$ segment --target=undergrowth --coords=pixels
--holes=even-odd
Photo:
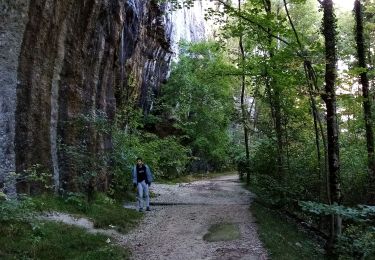
[[[271,258],[280,260],[319,259],[324,259],[324,252],[321,246],[306,233],[298,229],[298,228],[294,223],[290,223],[284,218],[277,211],[269,209],[256,202],[253,202],[251,208],[252,212],[256,219],[258,224],[260,238],[266,247]]]
[[[98,234],[89,234],[83,229],[67,225],[60,223],[36,221],[31,223],[14,221],[6,221],[0,223],[0,259],[104,259],[129,259],[130,255],[128,251],[120,247],[113,244],[106,236]]]
[[[116,245],[106,236],[98,234],[91,234],[81,228],[50,221],[43,221],[38,217],[42,212],[51,211],[56,211],[69,213],[75,215],[89,218],[94,222],[94,226],[98,228],[111,228],[115,227],[119,232],[127,232],[137,224],[141,216],[141,214],[133,210],[126,209],[118,202],[109,198],[103,194],[96,194],[95,199],[89,203],[85,200],[85,196],[73,193],[64,197],[60,197],[50,194],[46,194],[35,197],[21,197],[17,200],[10,200],[6,199],[0,200],[0,259],[129,259],[130,255],[130,251]]]
[[[38,211],[55,211],[64,212],[90,218],[94,223],[94,227],[99,228],[109,228],[114,226],[119,232],[126,233],[132,228],[136,226],[142,214],[134,210],[124,208],[120,203],[107,197],[102,194],[97,194],[93,202],[89,203],[77,194],[73,194],[66,197],[61,197],[48,195],[44,195],[33,198],[33,200],[35,207]]]

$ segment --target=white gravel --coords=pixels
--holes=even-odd
[[[124,235],[116,231],[116,230],[109,226],[108,229],[102,229],[94,228],[94,223],[89,219],[81,217],[78,217],[67,213],[57,212],[47,212],[40,216],[41,221],[42,220],[47,220],[52,221],[61,222],[65,224],[76,226],[83,228],[87,230],[87,232],[95,234],[97,233],[105,235],[113,238],[118,241],[124,237]]]
[[[267,259],[267,253],[258,237],[257,228],[249,208],[254,195],[242,187],[236,175],[230,175],[207,181],[207,180],[175,185],[153,184],[151,189],[157,196],[150,201],[154,204],[151,212],[145,212],[145,217],[138,228],[125,235],[119,233],[112,229],[95,229],[91,221],[84,218],[78,218],[68,214],[55,212],[42,216],[43,219],[58,221],[82,227],[93,233],[101,233],[113,238],[113,242],[132,249],[132,258],[138,260],[184,260],[215,259],[219,260],[238,259],[250,260],[255,259]],[[208,242],[202,239],[212,224],[233,223],[239,227],[241,235],[239,239],[231,241]],[[125,206],[136,209],[135,203]]]
[[[199,181],[187,184],[168,185],[162,184],[153,184],[150,189],[158,196],[150,201],[160,206],[153,206],[151,212],[146,212],[140,227],[129,234],[121,238],[120,243],[130,248],[133,252],[133,259],[195,259],[267,259],[267,254],[258,237],[256,224],[248,208],[254,196],[242,187],[236,175],[222,177],[207,181]],[[239,226],[241,235],[240,239],[230,241],[208,242],[203,240],[203,236],[207,233],[210,226],[219,223],[232,223]]]

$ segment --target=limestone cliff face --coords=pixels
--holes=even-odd
[[[120,43],[120,53],[119,57],[120,63],[120,82],[118,92],[118,99],[122,102],[129,102],[131,98],[136,98],[140,107],[146,112],[151,109],[153,97],[158,93],[161,82],[166,81],[172,55],[171,42],[171,34],[167,29],[170,25],[171,21],[166,19],[167,4],[156,4],[155,1],[135,1],[131,0],[127,2],[126,20]]]
[[[77,189],[73,185],[73,178],[76,171],[76,162],[72,161],[65,151],[61,152],[57,147],[57,142],[63,146],[78,146],[84,143],[93,151],[103,149],[110,145],[110,141],[96,134],[93,129],[89,128],[84,132],[76,126],[75,122],[83,115],[90,115],[95,114],[97,110],[104,111],[110,120],[115,113],[114,84],[114,66],[116,66],[116,54],[124,16],[124,7],[121,1],[95,1],[89,0],[75,1],[31,0],[28,12],[28,22],[24,33],[19,59],[18,74],[15,142],[16,168],[17,173],[38,163],[54,174],[54,182],[66,189]]]
[[[15,158],[14,147],[15,125],[16,98],[17,76],[19,57],[23,35],[27,21],[28,0],[10,0],[8,1],[2,1],[0,5],[0,187],[6,185],[5,189],[7,193],[14,194],[15,192],[14,182],[10,179],[10,173],[15,172]]]
[[[141,1],[129,0],[127,3],[127,18],[122,35],[120,52],[120,73],[122,81],[125,85],[121,85],[123,92],[118,94],[124,97],[117,100],[126,100],[136,93],[140,107],[146,112],[152,108],[152,103],[154,98],[159,92],[161,83],[168,78],[171,61],[178,57],[178,43],[182,40],[190,42],[197,42],[211,37],[213,33],[212,29],[208,26],[204,16],[206,8],[215,6],[211,0],[195,1],[193,6],[189,9],[185,8],[172,11],[172,7],[170,3],[162,4],[154,4],[158,1]]]
[[[161,83],[167,79],[176,41],[188,36],[177,36],[176,29],[189,26],[190,36],[195,34],[192,23],[197,23],[196,19],[178,19],[168,12],[169,4],[158,4],[154,1],[148,0],[3,0],[0,4],[0,135],[0,185],[4,185],[6,176],[15,171],[20,172],[36,164],[53,173],[53,180],[57,189],[78,190],[73,180],[79,172],[72,154],[60,147],[84,147],[93,154],[112,149],[111,137],[106,134],[98,133],[93,125],[86,124],[83,129],[77,126],[82,117],[93,118],[99,115],[110,121],[114,119],[118,108],[134,99],[146,113],[152,108],[153,97],[158,93]],[[106,170],[102,169],[101,188],[105,189],[108,183]],[[14,191],[14,182],[8,181],[7,192]]]

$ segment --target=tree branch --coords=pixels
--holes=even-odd
[[[270,36],[274,38],[279,40],[287,45],[290,45],[290,43],[286,40],[280,37],[269,32],[268,29],[259,23],[245,16],[239,12],[234,8],[228,4],[223,0],[216,0],[220,3],[226,8],[230,10],[230,11],[234,13],[239,17],[248,22],[255,25],[265,32]]]
[[[300,42],[297,31],[296,30],[294,24],[292,20],[288,9],[286,0],[283,0],[285,10],[290,24],[295,35],[296,39],[301,51],[303,51],[301,42]]]

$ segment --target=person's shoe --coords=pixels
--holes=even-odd
[[[151,211],[150,207],[148,207],[147,206],[146,211]]]
[[[141,208],[140,207],[139,212],[143,212],[143,208]]]

